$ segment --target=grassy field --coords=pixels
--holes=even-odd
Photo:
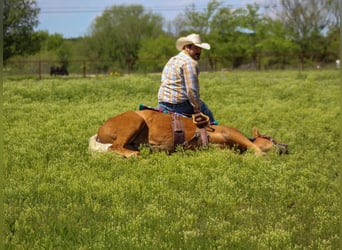
[[[109,117],[128,110],[136,110],[140,103],[157,106],[156,98],[159,85],[159,75],[136,75],[117,77],[100,77],[88,79],[62,78],[8,80],[4,81],[4,170],[5,245],[5,249],[339,249],[339,218],[339,115],[339,71],[284,71],[204,73],[200,75],[202,97],[213,111],[220,124],[232,125],[251,137],[252,126],[258,127],[262,132],[290,145],[290,154],[281,156],[271,154],[257,159],[251,152],[241,155],[231,151],[212,148],[202,151],[179,151],[169,156],[164,153],[151,154],[143,148],[141,157],[125,159],[109,153],[92,156],[88,151],[88,140]]]

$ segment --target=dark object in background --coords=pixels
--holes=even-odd
[[[50,76],[55,75],[53,76],[60,75],[67,75],[69,74],[65,65],[63,65],[60,67],[56,66],[58,67],[52,66],[50,68]]]

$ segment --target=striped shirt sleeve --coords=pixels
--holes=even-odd
[[[188,98],[196,113],[200,111],[200,107],[199,98],[200,100],[199,91],[199,85],[198,76],[199,70],[197,61],[192,60],[188,60],[188,62],[187,63],[183,65],[183,70],[185,85],[186,91]]]

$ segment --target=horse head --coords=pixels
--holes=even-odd
[[[280,154],[289,154],[288,145],[283,143],[279,143],[274,139],[271,136],[265,135],[260,134],[257,128],[255,127],[254,127],[252,133],[253,131],[253,139],[251,139],[255,145],[257,145],[263,152],[267,152],[274,149]]]

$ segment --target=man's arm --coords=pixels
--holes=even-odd
[[[199,87],[198,74],[198,63],[195,61],[190,62],[192,63],[188,63],[183,66],[184,79],[186,88],[187,95],[190,102],[194,109],[195,114],[196,113],[200,112],[200,96],[199,91],[200,91]]]

